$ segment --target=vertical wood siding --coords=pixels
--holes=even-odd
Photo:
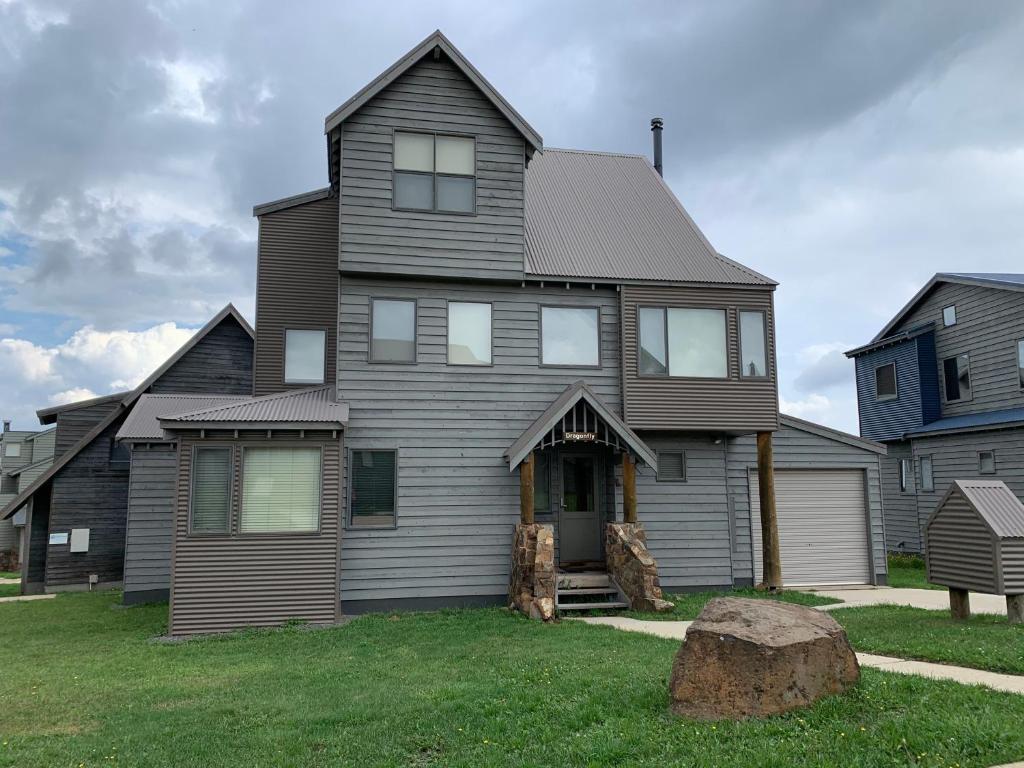
[[[285,385],[284,380],[284,337],[286,328],[325,329],[327,338],[326,347],[325,382],[334,381],[336,367],[336,340],[338,301],[337,245],[338,241],[338,202],[336,198],[326,198],[261,216],[259,222],[258,269],[256,308],[256,336],[255,395],[262,395],[308,385]]]
[[[341,234],[339,255],[341,271],[397,275],[522,280],[524,269],[524,223],[523,184],[525,144],[521,135],[457,68],[444,58],[439,61],[426,57],[389,85],[343,124],[341,163]],[[394,129],[410,129],[476,136],[477,170],[476,215],[464,215],[392,210],[392,145]]]
[[[124,579],[125,602],[133,602],[132,594],[167,592],[170,586],[170,571],[177,461],[177,454],[175,445],[135,445],[132,450],[129,492]]]
[[[622,285],[621,296],[625,421],[634,429],[745,431],[775,430],[778,425],[778,401],[777,397],[772,290],[736,289],[716,287],[689,287]],[[727,309],[728,380],[711,379],[638,376],[637,305]],[[768,341],[768,377],[764,379],[742,379],[739,374],[740,364],[738,313],[742,308],[766,312]]]
[[[925,425],[925,402],[933,403],[937,402],[937,389],[926,392],[922,384],[922,375],[918,345],[919,339],[912,339],[903,343],[877,350],[854,359],[861,436],[874,440],[899,440],[906,431]],[[895,362],[897,381],[897,399],[880,401],[876,399],[875,369]],[[934,357],[929,365],[934,368]],[[929,386],[934,387],[934,379]]]
[[[253,339],[234,317],[228,316],[214,328],[151,386],[149,391],[155,394],[184,393],[198,394],[202,393],[250,395],[253,390]]]

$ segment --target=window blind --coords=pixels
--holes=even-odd
[[[231,455],[231,449],[226,447],[197,447],[194,455],[191,513],[191,530],[200,533],[227,533],[229,526]]]
[[[276,447],[245,448],[243,456],[243,492],[240,528],[242,533],[295,532],[318,531],[321,482],[321,453],[318,448]]]

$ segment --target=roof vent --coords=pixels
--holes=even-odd
[[[653,166],[660,176],[663,176],[662,151],[662,137],[664,121],[659,117],[655,117],[651,119],[651,130],[653,134]]]

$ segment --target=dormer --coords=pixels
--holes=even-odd
[[[328,139],[331,188],[340,200],[339,269],[343,272],[433,277],[521,281],[524,276],[524,174],[530,158],[543,147],[541,137],[438,30],[327,117],[325,128]]]

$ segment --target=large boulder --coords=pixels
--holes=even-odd
[[[701,720],[734,719],[773,715],[809,705],[823,696],[843,692],[859,679],[859,666],[844,630],[831,616],[813,609],[771,600],[736,598],[717,598],[710,601],[687,631],[685,641],[674,661],[670,688],[673,711],[678,715]]]

